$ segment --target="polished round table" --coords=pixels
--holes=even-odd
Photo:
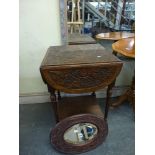
[[[101,40],[112,40],[116,41],[122,39],[133,37],[136,35],[134,33],[124,32],[109,32],[107,33],[101,33],[97,35],[96,34],[96,39]]]
[[[131,58],[135,58],[135,38],[134,37],[130,38],[122,39],[112,44],[112,48],[113,50],[116,54],[118,53],[123,55],[124,56]]]
[[[135,38],[134,37],[130,38],[122,39],[112,44],[112,48],[115,55],[119,54],[118,53],[128,58],[135,58]],[[134,111],[135,109],[135,78],[133,75],[132,83],[130,87],[124,94],[120,96],[116,102],[111,104],[113,108],[114,107],[121,105],[125,100],[128,100],[131,104],[133,108]]]

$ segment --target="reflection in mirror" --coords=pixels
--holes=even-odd
[[[64,140],[69,143],[74,144],[84,144],[91,140],[96,136],[98,131],[96,126],[90,123],[78,123],[80,124],[76,124],[68,129],[64,134]]]
[[[82,19],[83,18],[82,13],[82,5],[83,3],[79,1],[81,0],[67,0],[67,18],[68,32],[72,34],[73,33],[81,33],[82,31],[83,22]]]
[[[68,36],[70,34],[73,33],[80,33],[78,34],[84,33],[84,14],[85,6],[84,8],[85,0],[79,1],[81,0],[59,0],[60,10],[60,23],[61,29],[60,27],[61,33],[61,44],[63,45],[67,45],[68,43]],[[68,34],[68,31],[70,33]]]

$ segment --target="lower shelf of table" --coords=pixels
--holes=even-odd
[[[69,97],[65,97],[61,98],[61,99],[58,103],[58,117],[59,121],[63,120],[63,119],[74,115],[83,114],[92,114],[103,117],[104,116],[101,110],[99,105],[98,105],[96,97],[91,95],[87,95],[89,96],[83,96]]]
[[[57,109],[58,121],[55,127],[51,130],[50,137],[52,146],[57,150],[63,153],[72,154],[74,154],[86,152],[95,148],[99,145],[103,143],[106,138],[108,133],[108,125],[106,119],[104,119],[104,116],[95,96],[91,95],[90,95],[85,96],[67,97],[60,98],[57,104]]]

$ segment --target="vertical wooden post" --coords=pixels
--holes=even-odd
[[[79,6],[80,0],[77,0],[77,5],[78,17],[78,21],[79,23],[81,19],[80,16],[80,4]]]
[[[75,5],[74,0],[72,0],[72,16],[71,20],[72,18],[71,22],[75,21],[74,20],[74,9]]]

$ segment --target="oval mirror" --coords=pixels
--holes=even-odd
[[[64,140],[69,143],[74,144],[82,144],[86,143],[91,140],[95,137],[98,131],[96,126],[90,123],[78,123],[80,124],[76,124],[68,129],[64,134]]]

